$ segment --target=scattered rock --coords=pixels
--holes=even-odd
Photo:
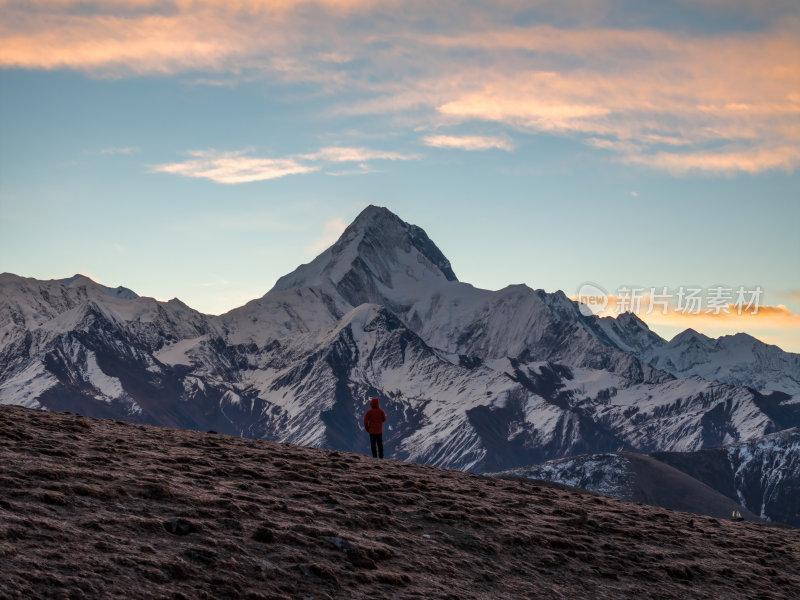
[[[64,506],[69,503],[68,498],[63,494],[58,492],[50,491],[45,491],[38,494],[38,498],[43,502],[50,505]]]
[[[181,536],[186,536],[198,530],[197,525],[190,521],[182,518],[177,518],[164,521],[163,525],[166,531],[174,535]]]
[[[319,538],[329,543],[338,549],[346,553],[355,550],[356,546],[349,541],[339,537],[322,535]]]
[[[361,549],[352,550],[348,555],[348,561],[354,566],[358,568],[372,570],[377,569],[377,563],[371,558]]]
[[[189,560],[204,565],[208,565],[216,561],[218,556],[216,552],[206,548],[194,547],[190,547],[183,551],[182,555]]]
[[[161,483],[147,483],[141,487],[138,494],[145,498],[155,500],[162,500],[173,497],[174,493],[168,484]]]
[[[267,525],[262,524],[253,532],[252,537],[253,540],[263,543],[275,543],[276,537],[271,527]]]

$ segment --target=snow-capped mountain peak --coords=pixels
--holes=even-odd
[[[378,286],[390,289],[397,289],[410,282],[457,281],[449,262],[422,229],[404,222],[384,207],[368,206],[344,232],[337,242],[308,264],[302,265],[293,272],[279,279],[272,291],[277,291],[299,287],[326,287],[333,284],[345,297],[350,296],[349,290],[355,292],[357,287],[376,292]],[[381,299],[373,293],[370,298],[353,298],[353,304],[357,305],[364,301],[377,301]]]
[[[665,340],[649,329],[646,323],[633,313],[625,312],[615,317],[601,317],[589,316],[584,319],[598,335],[606,337],[612,345],[624,351],[636,354],[666,344]]]
[[[274,339],[281,339],[330,327],[351,310],[363,304],[381,305],[392,309],[399,317],[418,301],[420,294],[429,295],[437,290],[459,284],[449,262],[421,228],[405,222],[385,208],[369,205],[345,230],[337,241],[309,263],[301,265],[291,273],[281,278],[266,295],[220,317],[231,342],[263,345]]]
[[[683,346],[691,344],[706,346],[714,341],[709,337],[697,331],[692,328],[688,328],[675,336],[671,341],[670,344],[674,346],[682,345]]]
[[[67,287],[73,288],[86,287],[90,287],[103,290],[114,297],[127,300],[134,300],[139,298],[138,294],[128,288],[121,286],[113,288],[99,284],[87,276],[80,274],[76,274],[71,277],[63,279],[54,280]]]
[[[762,391],[776,390],[792,395],[800,395],[800,355],[786,352],[776,346],[767,344],[743,332],[714,339],[688,328],[668,342],[642,351],[638,356],[655,367],[669,372],[678,377],[698,375],[706,379],[721,381],[735,385],[746,385]]]
[[[34,347],[48,344],[56,337],[76,330],[90,328],[98,318],[116,327],[131,328],[132,338],[137,338],[148,346],[158,347],[166,340],[191,338],[207,333],[212,326],[206,317],[176,299],[169,302],[160,302],[150,297],[141,297],[125,287],[113,288],[102,285],[83,275],[78,275],[62,280],[39,280],[6,273],[0,275],[0,353],[20,340],[27,333],[36,333]]]

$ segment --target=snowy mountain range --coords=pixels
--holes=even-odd
[[[624,450],[689,452],[753,439],[800,424],[798,356],[742,339],[690,342],[685,334],[668,343],[632,314],[611,318],[586,317],[562,292],[548,293],[517,284],[498,291],[481,290],[458,280],[449,262],[421,228],[406,223],[385,208],[370,206],[361,213],[331,248],[278,281],[265,296],[221,316],[206,316],[178,301],[158,302],[122,288],[110,289],[79,275],[66,280],[39,281],[10,274],[0,275],[0,403],[204,430],[335,449],[365,451],[364,434],[359,422],[368,396],[379,395],[389,420],[384,442],[389,457],[481,472],[512,468],[576,454]],[[770,368],[746,368],[752,353]],[[739,351],[725,351],[734,342]]]
[[[795,428],[724,447],[704,449],[693,452],[656,452],[648,456],[627,452],[613,452],[579,455],[497,473],[502,476],[508,475],[556,482],[587,489],[609,496],[683,511],[725,518],[730,517],[733,510],[738,510],[746,520],[768,519],[800,527],[800,429]]]
[[[800,355],[786,352],[774,345],[769,345],[743,332],[714,339],[688,328],[668,342],[654,344],[648,348],[638,351],[637,356],[655,367],[669,372],[677,377],[697,375],[708,380],[722,381],[734,385],[748,386],[764,392],[775,390],[796,396],[800,394]]]
[[[800,429],[794,428],[753,440],[742,442],[721,448],[705,449],[690,453],[657,452],[652,457],[676,468],[742,504],[761,517],[800,527]]]

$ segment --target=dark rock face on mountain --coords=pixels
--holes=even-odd
[[[756,514],[777,521],[800,527],[800,429],[791,429],[758,439],[722,448],[706,449],[689,453],[660,452],[654,453],[654,457],[686,473],[746,507]]]
[[[800,593],[800,531],[686,514],[601,497],[541,482],[496,478],[350,454],[186,430],[173,430],[0,405],[0,562],[3,568],[0,598],[81,597],[124,598],[331,598],[353,600],[372,598],[565,598],[658,598],[795,599]]]
[[[619,451],[690,451],[748,440],[800,424],[800,404],[785,392],[769,394],[695,377],[678,378],[641,360],[642,353],[660,339],[632,314],[609,320],[586,316],[562,292],[548,293],[517,284],[498,291],[481,290],[458,280],[448,260],[424,232],[380,207],[367,207],[326,252],[282,278],[268,294],[220,317],[203,316],[178,300],[159,302],[124,289],[110,289],[81,276],[59,281],[41,281],[0,274],[0,403],[222,433],[348,451],[361,449],[364,435],[360,421],[370,396],[379,395],[389,418],[384,439],[389,457],[478,472],[501,470],[582,453]]]

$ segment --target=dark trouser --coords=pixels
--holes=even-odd
[[[383,458],[383,451],[382,434],[374,434],[370,433],[370,441],[372,456],[375,457]]]

